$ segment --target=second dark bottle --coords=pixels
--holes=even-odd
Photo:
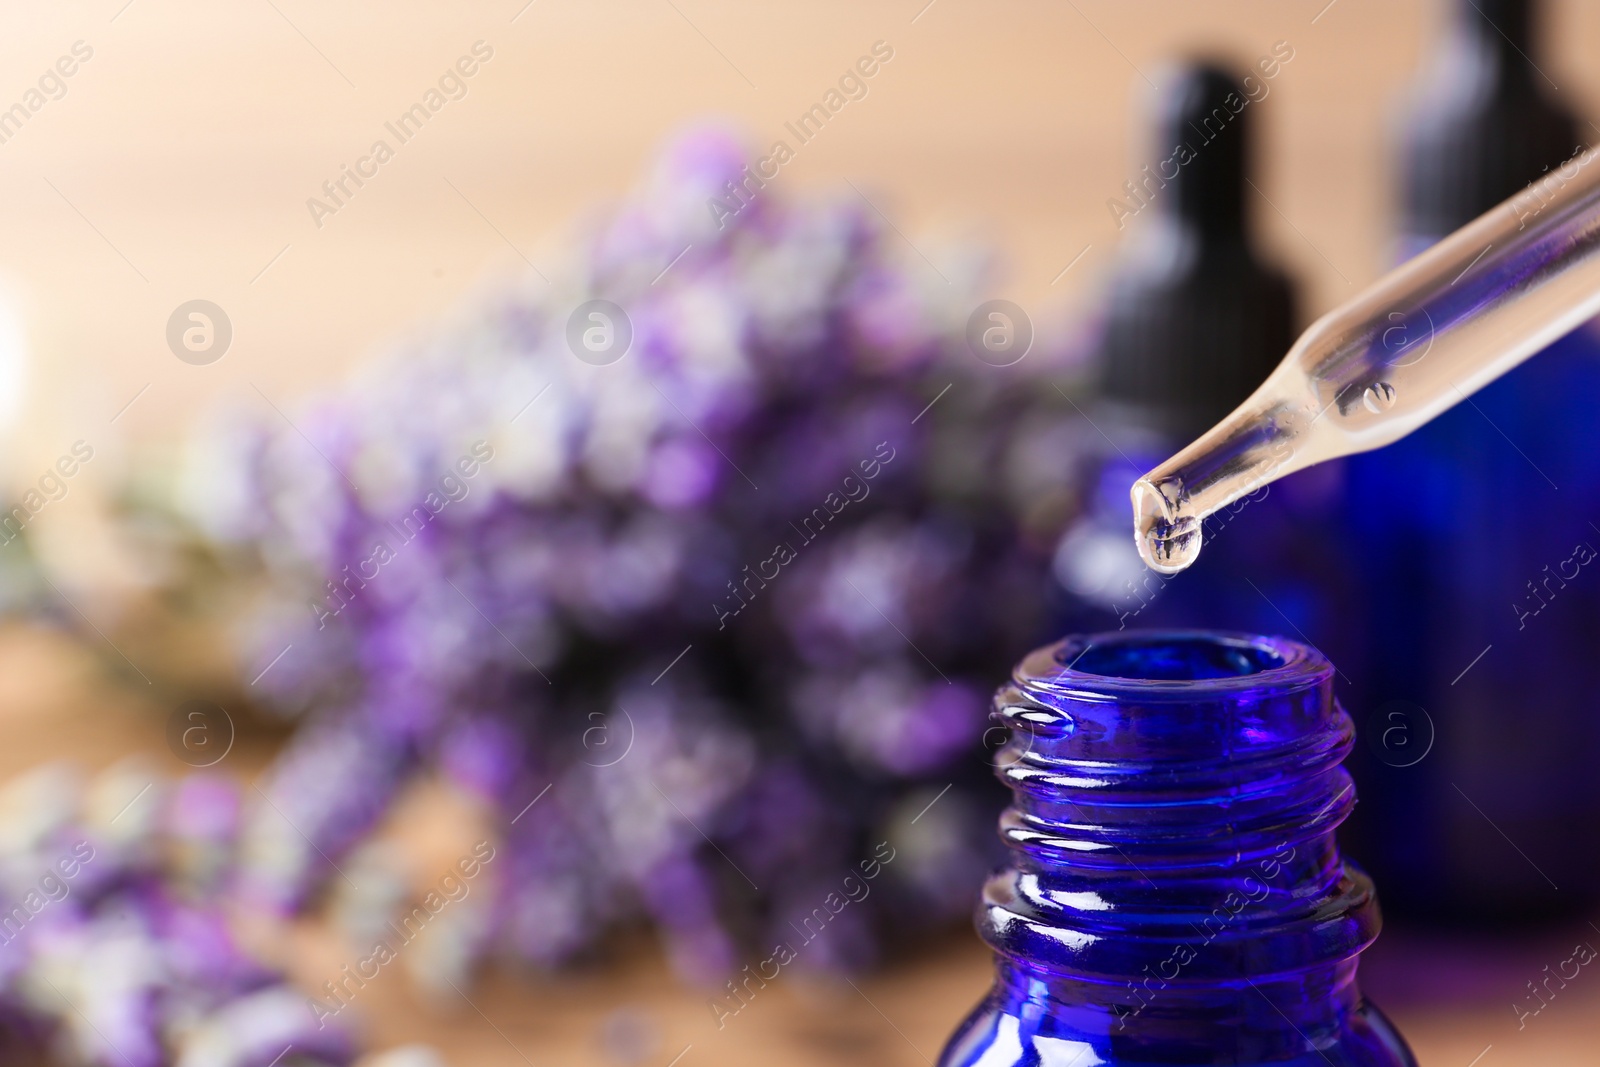
[[[1207,551],[1196,565],[1179,575],[1163,576],[1144,568],[1130,535],[1128,492],[1134,480],[1241,403],[1282,359],[1295,335],[1298,317],[1295,285],[1257,251],[1250,223],[1267,201],[1252,177],[1256,132],[1273,93],[1271,77],[1293,58],[1293,49],[1283,42],[1243,78],[1212,62],[1174,70],[1157,99],[1148,160],[1110,203],[1113,216],[1130,230],[1111,278],[1093,355],[1098,398],[1089,418],[1097,432],[1084,435],[1099,448],[1088,461],[1084,513],[1069,526],[1057,549],[1054,572],[1070,598],[1058,629],[1197,626],[1268,630],[1290,627],[1342,654],[1339,598],[1330,595],[1333,551],[1307,532],[1324,526],[1338,499],[1337,471],[1311,469],[1253,494],[1205,520]]]

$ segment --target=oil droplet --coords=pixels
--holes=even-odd
[[[1368,386],[1364,391],[1362,399],[1364,405],[1368,411],[1374,414],[1380,414],[1393,406],[1396,398],[1396,390],[1390,382],[1380,381]]]
[[[1137,545],[1142,559],[1151,569],[1163,574],[1176,574],[1190,566],[1198,557],[1201,545],[1201,524],[1192,517],[1184,517],[1176,523],[1170,524],[1159,522],[1142,531]]]
[[[1135,541],[1140,555],[1147,566],[1161,574],[1177,574],[1197,560],[1201,546],[1202,525],[1197,516],[1184,513],[1168,503],[1166,495],[1146,480],[1140,479],[1134,486],[1131,493],[1135,518]]]

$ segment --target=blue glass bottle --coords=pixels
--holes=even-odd
[[[1369,805],[1353,822],[1352,851],[1379,876],[1394,914],[1482,926],[1534,920],[1585,907],[1600,896],[1600,859],[1589,831],[1600,819],[1600,719],[1593,707],[1600,677],[1600,574],[1586,564],[1600,543],[1600,428],[1600,349],[1590,327],[1578,330],[1402,441],[1347,461],[1347,531],[1361,581],[1363,653],[1339,658],[1356,685],[1353,701],[1378,716],[1367,736],[1394,740],[1351,761]],[[1523,0],[1458,0],[1454,26],[1417,94],[1402,144],[1403,253],[1411,254],[1488,209],[1572,154],[1581,137],[1575,119],[1547,93],[1543,74],[1534,66],[1536,5]],[[1399,321],[1397,339],[1426,350],[1425,326]]]
[[[1012,863],[987,881],[979,910],[979,933],[997,953],[997,984],[949,1041],[939,1067],[1256,1064],[1320,1067],[1414,1067],[1414,1059],[1388,1020],[1362,998],[1355,980],[1358,955],[1376,936],[1381,921],[1369,879],[1342,861],[1333,835],[1355,804],[1351,780],[1339,764],[1354,741],[1352,722],[1332,696],[1332,664],[1313,648],[1286,640],[1202,631],[1129,631],[1068,639],[1028,655],[996,697],[994,716],[1011,730],[996,767],[1015,799],[1000,821]]]

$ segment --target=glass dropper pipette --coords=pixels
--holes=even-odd
[[[1420,427],[1600,311],[1600,154],[1582,153],[1401,266],[1307,328],[1267,380],[1226,418],[1131,487],[1136,543],[1146,565],[1163,574],[1177,573],[1193,562],[1201,549],[1202,519],[1221,507],[1285,475],[1328,459],[1382,447]]]

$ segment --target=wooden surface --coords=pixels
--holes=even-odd
[[[0,398],[0,486],[13,495],[79,438],[93,443],[97,458],[38,519],[37,544],[63,588],[96,613],[119,585],[136,580],[97,520],[105,492],[137,467],[140,448],[177,439],[194,417],[225,397],[288,404],[410,327],[446,313],[485,277],[557,264],[575,218],[628,188],[665,136],[708,113],[727,117],[763,146],[879,39],[896,50],[869,90],[783,171],[778,193],[849,195],[849,178],[935,263],[959,240],[992,245],[1010,266],[995,292],[1022,302],[1046,335],[1083,310],[1122,236],[1105,204],[1137,168],[1136,105],[1173,55],[1202,50],[1250,63],[1284,40],[1295,50],[1257,113],[1264,138],[1256,216],[1268,248],[1307,282],[1308,312],[1321,312],[1378,274],[1389,256],[1386,140],[1392,105],[1439,18],[1438,5],[1370,0],[893,2],[680,0],[311,3],[307,0],[96,0],[9,10],[0,43],[0,109],[19,99],[78,40],[94,54],[0,151],[0,193],[9,207],[0,253]],[[437,1041],[455,1064],[665,1063],[689,1045],[681,1064],[922,1064],[987,983],[988,960],[970,937],[957,937],[852,988],[784,980],[720,1033],[701,995],[676,985],[649,950],[614,968],[537,981],[495,976],[473,994],[476,1008],[415,990],[393,975],[362,1006],[377,1042]],[[1519,1033],[1511,1006],[1526,982],[1566,954],[1561,934],[1502,943],[1431,944],[1390,936],[1366,966],[1370,982],[1430,1066],[1594,1064],[1600,979],[1587,975]],[[136,750],[161,758],[161,708],[111,684],[83,651],[29,631],[0,637],[0,774],[60,755],[99,765]],[[315,225],[305,204],[478,39],[495,49],[460,100],[452,102],[337,214]],[[1553,7],[1542,71],[1568,102],[1600,115],[1600,7],[1568,0]],[[186,366],[167,351],[162,329],[175,305],[200,296],[223,305],[235,325],[233,349],[213,366]],[[26,386],[12,387],[4,360],[8,329],[23,341]],[[234,768],[248,774],[268,753],[242,748]],[[303,960],[333,950],[308,933]]]
[[[463,996],[450,989],[424,989],[398,968],[385,970],[349,1009],[359,1028],[377,1049],[423,1041],[443,1050],[451,1067],[664,1066],[687,1046],[679,1067],[849,1067],[917,1067],[936,1055],[948,1033],[989,987],[991,958],[973,934],[958,929],[855,984],[787,972],[720,1028],[708,994],[677,982],[652,944],[641,942],[607,962],[560,975],[487,974]],[[1520,1029],[1513,1003],[1528,1007],[1526,985],[1571,955],[1574,941],[1600,944],[1600,931],[1578,919],[1541,932],[1499,937],[1424,935],[1391,926],[1362,962],[1362,988],[1394,1018],[1426,1067],[1591,1067],[1600,1035],[1600,978],[1586,969]],[[0,633],[0,781],[48,759],[69,759],[92,769],[137,754],[175,776],[185,770],[163,747],[165,707],[113,677],[109,658],[66,635],[11,626]],[[390,832],[410,840],[421,870],[442,869],[475,832],[468,810],[434,794],[422,794],[393,813]],[[248,929],[241,931],[261,953],[312,990],[351,959],[352,949],[311,921],[291,931]],[[223,767],[244,780],[260,772],[271,747],[245,734]]]
[[[453,997],[431,998],[394,988],[376,989],[370,1016],[377,1032],[398,1041],[428,1041],[452,1053],[452,1063],[512,1067],[530,1060],[539,1065],[615,1064],[663,1066],[688,1047],[678,1067],[923,1067],[936,1057],[946,1037],[989,987],[991,961],[975,937],[953,938],[882,974],[850,983],[821,984],[782,979],[772,984],[719,1030],[704,995],[677,986],[657,959],[646,955],[616,969],[539,982],[486,981],[471,995],[476,1008]],[[1409,946],[1413,960],[1422,957],[1443,982],[1446,971],[1482,967],[1494,974],[1469,1000],[1431,1002],[1424,991],[1397,991],[1379,1001],[1407,1038],[1424,1067],[1593,1067],[1600,1033],[1600,981],[1576,981],[1520,1032],[1511,1004],[1523,983],[1572,954],[1570,942],[1537,958],[1526,952],[1493,953],[1467,946]],[[1386,985],[1382,956],[1363,968],[1373,987]]]

